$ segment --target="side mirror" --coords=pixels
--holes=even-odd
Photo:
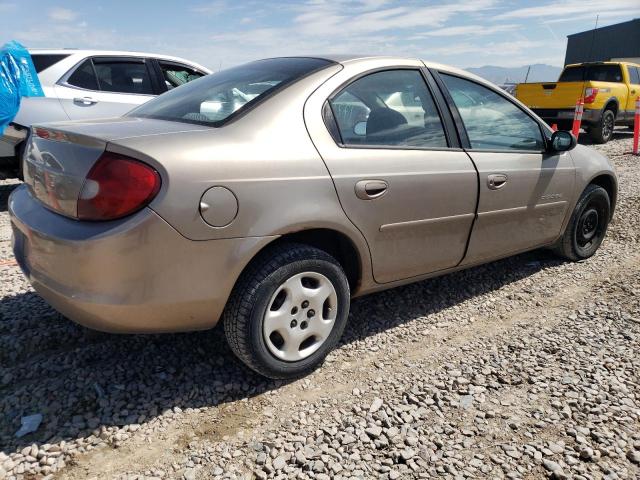
[[[552,135],[550,143],[550,150],[556,152],[561,152],[568,151],[574,148],[577,144],[577,140],[570,132],[566,131],[555,131]]]

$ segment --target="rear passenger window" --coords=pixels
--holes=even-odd
[[[37,73],[39,73],[54,65],[69,56],[68,54],[34,54],[30,54]]]
[[[507,150],[540,151],[544,149],[544,142],[539,124],[532,118],[510,101],[488,88],[474,82],[450,75],[440,74],[462,118],[472,149]]]
[[[181,65],[159,61],[159,63],[167,89],[169,90],[202,77],[204,74],[195,70],[196,69]]]
[[[633,67],[629,66],[628,69],[630,77],[630,83],[640,85],[640,69],[636,67]]]
[[[432,97],[420,72],[413,70],[394,70],[370,74],[353,82],[329,101],[344,145],[394,146],[407,147],[442,148],[448,147],[441,120]]]
[[[89,90],[98,90],[98,85],[97,80],[93,66],[92,61],[89,59],[83,62],[73,73],[66,82],[70,85]]]
[[[99,85],[101,91],[131,94],[143,94],[152,95],[154,94],[146,64],[141,62],[129,61],[106,61],[95,58],[94,63]]]

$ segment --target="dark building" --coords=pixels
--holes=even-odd
[[[613,59],[640,59],[640,18],[630,21],[596,29],[569,35],[565,59],[565,65],[569,64],[593,61],[607,61]]]

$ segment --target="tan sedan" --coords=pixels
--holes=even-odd
[[[9,202],[16,258],[34,287],[49,303],[72,320],[95,329],[116,332],[169,332],[212,328],[221,318],[232,350],[251,368],[274,379],[300,376],[317,366],[337,343],[347,322],[350,298],[476,265],[528,250],[549,246],[571,261],[591,257],[602,242],[616,202],[617,178],[607,159],[595,151],[579,146],[568,132],[553,132],[531,111],[490,83],[460,70],[415,59],[339,57],[333,58],[291,57],[257,61],[208,76],[168,92],[118,119],[34,126],[25,153],[25,184],[14,191]]]

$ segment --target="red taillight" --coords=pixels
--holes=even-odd
[[[598,93],[598,88],[594,88],[590,87],[585,89],[584,103],[586,104],[593,103],[595,100]]]
[[[131,214],[148,205],[158,192],[161,185],[160,176],[156,170],[143,162],[121,155],[109,152],[105,152],[90,170],[85,180],[78,199],[77,213],[78,219],[89,220],[111,220]]]
[[[47,130],[43,128],[36,127],[35,129],[34,127],[34,133],[37,137],[45,139],[49,139],[50,135],[50,132]]]

